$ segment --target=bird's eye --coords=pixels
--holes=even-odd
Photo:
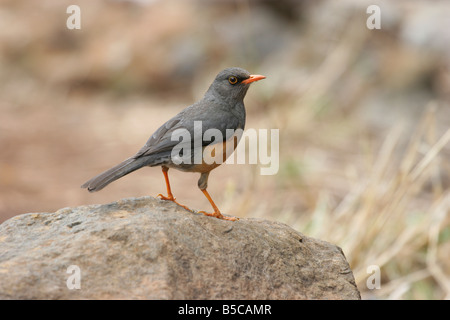
[[[237,77],[233,76],[230,76],[228,79],[229,83],[233,85],[237,83],[238,81]]]

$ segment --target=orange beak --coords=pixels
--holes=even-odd
[[[253,82],[261,80],[266,78],[265,76],[261,75],[250,75],[250,77],[249,78],[242,81],[241,83],[245,84],[249,84]]]

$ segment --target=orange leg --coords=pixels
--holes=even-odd
[[[208,213],[204,211],[199,211],[199,213],[203,213],[204,215],[216,217],[216,218],[221,219],[233,221],[235,221],[239,219],[235,217],[226,217],[222,215],[209,194],[206,189],[204,189],[200,191],[202,191],[212,206],[214,210],[214,213]]]
[[[159,196],[162,200],[166,200],[171,201],[175,203],[180,206],[189,211],[193,211],[186,206],[185,206],[177,202],[172,193],[171,190],[168,174],[169,173],[167,173],[169,169],[166,167],[162,167],[162,171],[165,179],[167,191],[168,196],[167,197],[161,194],[158,194],[158,198]]]

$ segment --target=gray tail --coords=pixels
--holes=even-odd
[[[118,179],[142,167],[147,165],[148,159],[144,158],[130,158],[117,165],[110,169],[94,177],[83,184],[80,188],[87,188],[89,192],[93,192],[98,191],[102,189],[109,184]]]

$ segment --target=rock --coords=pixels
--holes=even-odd
[[[235,222],[225,221],[195,213],[190,213],[172,203],[149,197],[125,199],[109,204],[65,208],[52,213],[28,213],[11,218],[0,225],[0,299],[361,299],[348,263],[341,249],[334,245],[302,235],[285,224],[260,219],[244,218]]]

